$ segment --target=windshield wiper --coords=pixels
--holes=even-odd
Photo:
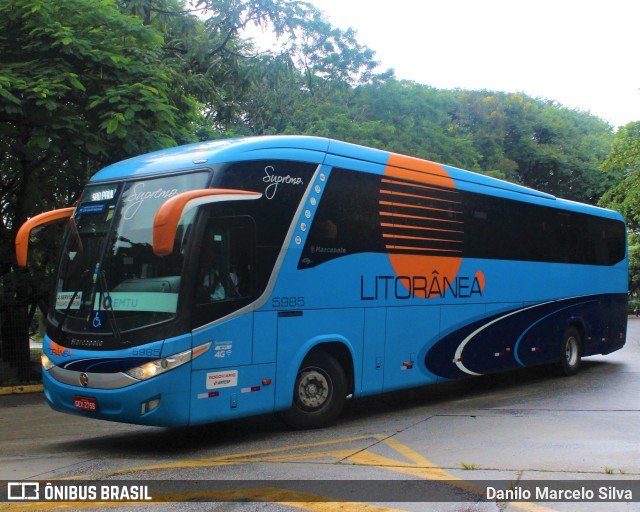
[[[74,216],[72,215],[69,219],[70,231],[77,243],[77,250],[72,258],[69,250],[68,255],[70,262],[66,269],[64,281],[68,281],[75,272],[84,254],[84,249]],[[75,290],[69,302],[64,310],[57,326],[55,334],[56,342],[60,341],[62,329],[74,302],[81,290]],[[79,275],[83,278],[90,272],[87,269]]]
[[[109,289],[106,278],[106,274],[103,269],[100,273],[100,279],[102,287],[102,292],[104,293],[108,307],[105,306],[105,310],[109,311],[110,315],[111,324],[114,336],[119,345],[122,343],[121,332],[119,328],[113,307],[113,302],[109,292]]]
[[[80,290],[75,290],[72,296],[62,314],[62,316],[58,323],[56,330],[55,337],[56,339],[53,341],[59,342],[62,331],[62,329],[73,304],[76,298],[80,292]],[[81,276],[85,277],[89,273],[88,269],[81,274]]]

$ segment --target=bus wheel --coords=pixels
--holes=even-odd
[[[582,352],[581,344],[582,342],[580,333],[575,327],[571,326],[565,332],[563,339],[561,350],[561,360],[557,365],[557,369],[560,375],[565,376],[571,376],[577,373],[580,369]]]
[[[287,411],[280,413],[280,418],[291,427],[300,429],[326,426],[337,418],[342,410],[346,399],[347,389],[345,371],[336,359],[324,352],[316,352],[307,356],[300,367],[295,382],[292,407]]]

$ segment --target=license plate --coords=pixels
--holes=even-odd
[[[74,404],[75,408],[88,411],[97,411],[98,407],[97,400],[91,397],[87,397],[75,396],[74,399]]]

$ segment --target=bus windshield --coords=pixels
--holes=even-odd
[[[207,171],[173,176],[120,183],[88,186],[83,195],[69,224],[56,280],[55,305],[50,309],[52,322],[69,331],[95,334],[116,333],[155,324],[172,318],[177,312],[178,291],[184,258],[184,248],[196,211],[184,216],[179,226],[173,254],[168,257],[156,257],[152,250],[152,229],[155,213],[164,201],[185,191],[206,186],[209,176]]]

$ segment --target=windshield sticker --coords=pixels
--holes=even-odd
[[[238,382],[238,370],[228,370],[230,371],[212,372],[207,374],[206,389],[214,389],[230,387],[236,387]]]
[[[138,292],[112,292],[108,294],[96,297],[94,304],[94,311],[100,311],[112,309],[114,311],[144,311],[170,313],[175,313],[177,309],[178,293]]]
[[[78,207],[76,215],[79,216],[79,215],[100,214],[105,212],[107,205],[104,203],[97,204],[84,204]]]
[[[81,301],[82,297],[82,292],[75,293],[75,299],[74,296],[74,292],[59,292],[57,293],[55,309],[65,310],[64,309],[76,310],[80,308]],[[69,305],[72,299],[73,297],[73,304]]]
[[[104,328],[105,311],[93,311],[91,315],[92,320],[91,321],[91,326],[93,330],[103,330]]]

